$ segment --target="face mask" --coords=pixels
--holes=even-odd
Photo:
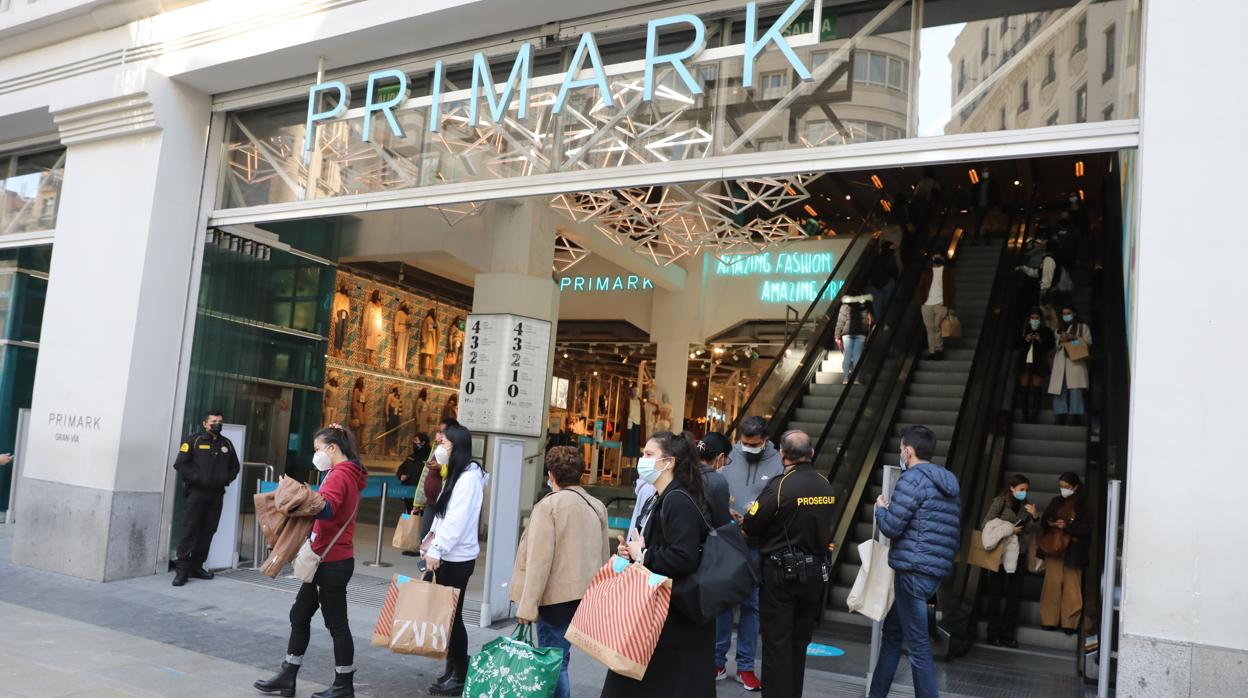
[[[900,467],[904,472],[908,467],[907,459],[903,450],[899,456]]]
[[[1019,501],[1024,501],[1027,497],[1027,491],[1014,491],[1013,494],[1014,498]]]
[[[1069,498],[1074,494],[1075,490],[1068,488],[1060,488],[1060,493],[1063,498]]]
[[[222,423],[214,423],[209,426],[209,431],[215,435],[219,435],[222,430]]]
[[[313,466],[319,471],[324,472],[331,470],[333,464],[328,454],[321,450],[317,450],[312,457]]]
[[[748,455],[750,454],[757,455],[762,453],[765,447],[761,446],[748,446],[743,444],[741,448],[744,453]]]
[[[445,446],[439,445],[436,449],[435,447],[433,454],[436,462],[440,465],[445,466],[449,460],[449,454]]]
[[[1034,331],[1040,327],[1041,321],[1037,319],[1030,319],[1029,321],[1029,325]]]
[[[555,489],[555,485],[554,481],[549,478],[548,477],[547,485],[553,492]]]
[[[653,458],[640,458],[637,464],[638,474],[639,478],[650,484],[655,484],[660,475],[663,471],[656,466],[659,459]]]
[[[1067,323],[1073,322],[1074,316],[1070,314],[1062,314],[1062,320]]]

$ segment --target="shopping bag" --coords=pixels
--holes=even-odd
[[[893,571],[888,562],[888,548],[874,537],[857,545],[862,566],[847,598],[847,606],[850,611],[859,613],[876,621],[882,621],[890,610],[894,600]]]
[[[389,647],[395,653],[417,655],[443,660],[448,652],[450,635],[460,593],[458,589],[423,580],[412,579],[400,586],[392,617]]]
[[[982,530],[973,530],[970,541],[969,550],[966,558],[969,563],[995,573],[1000,568],[1001,562],[1006,545],[1003,541],[991,550],[986,550],[982,543]]]
[[[398,597],[400,587],[411,581],[413,578],[403,575],[395,575],[392,580],[387,592],[374,632],[371,644],[375,646],[385,647],[389,646],[392,627],[393,616]]]
[[[470,698],[540,698],[553,696],[557,686],[564,654],[562,648],[537,648],[532,637],[532,624],[517,625],[511,637],[500,637],[488,643],[471,659],[463,695]]]
[[[421,542],[420,532],[422,525],[422,516],[418,514],[403,513],[398,520],[392,542],[392,547],[405,551],[414,551],[419,550]]]
[[[1028,551],[1026,568],[1028,572],[1035,574],[1040,574],[1044,572],[1045,564],[1044,558],[1038,548],[1038,535],[1027,535],[1028,543]]]
[[[699,566],[695,572],[673,584],[671,607],[682,613],[699,625],[712,622],[724,611],[737,606],[756,590],[760,582],[757,564],[752,561],[746,539],[739,526],[731,521],[716,529],[703,513],[703,522],[709,532],[702,548]],[[690,505],[698,509],[691,496],[682,490],[674,490],[689,500]]]
[[[957,339],[962,337],[962,326],[960,321],[954,313],[951,312],[942,320],[940,329],[942,337],[946,339]]]
[[[643,678],[667,618],[671,597],[671,579],[651,572],[643,566],[614,555],[593,578],[565,635],[566,639],[617,674],[639,680]]]
[[[1063,347],[1069,360],[1073,362],[1085,360],[1089,357],[1089,353],[1088,344],[1077,338],[1074,338],[1069,341],[1064,343]]]

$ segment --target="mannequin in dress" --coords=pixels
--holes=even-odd
[[[399,441],[398,430],[402,421],[402,404],[399,387],[395,386],[388,391],[385,403],[385,425],[386,435],[384,439],[386,454],[393,456],[398,455],[397,445]]]
[[[334,326],[332,341],[332,353],[336,356],[341,356],[343,353],[350,313],[350,287],[345,284],[339,284],[335,292],[332,305],[331,316]]]
[[[404,303],[399,305],[394,315],[391,361],[391,367],[407,372],[408,368],[408,356],[411,325],[411,309]]]
[[[323,392],[322,424],[330,424],[338,421],[339,407],[341,392],[339,379],[339,375],[337,371],[329,371]]]
[[[384,336],[384,320],[381,294],[379,290],[374,290],[365,306],[365,311],[362,317],[361,333],[364,337],[365,355],[366,362],[370,364],[374,363],[381,341]]]
[[[657,415],[655,421],[655,431],[672,431],[672,407],[670,403],[668,395],[664,393],[657,409]]]
[[[429,415],[429,397],[427,388],[422,388],[419,392],[413,406],[414,429],[418,432],[424,432],[427,428],[426,421]]]
[[[422,375],[433,376],[433,366],[438,347],[440,337],[438,327],[436,309],[430,308],[424,317],[421,324],[420,347],[420,360],[419,370]]]
[[[442,376],[444,380],[459,382],[459,363],[463,346],[464,333],[460,326],[464,321],[463,316],[456,316],[451,322],[447,332],[447,345],[443,359]]]
[[[440,419],[452,418],[457,419],[458,417],[458,393],[453,393],[448,399],[440,415]]]
[[[361,435],[362,441],[367,428],[368,423],[367,398],[364,378],[356,378],[351,394],[350,426],[356,433]]]

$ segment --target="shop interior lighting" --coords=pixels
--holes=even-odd
[[[884,199],[880,199],[879,202],[881,206],[885,212],[891,212],[892,208],[891,203]]]
[[[875,174],[871,174],[871,180],[876,189],[883,190],[884,186],[881,179]]]
[[[812,217],[819,217],[817,212],[810,204],[804,205],[804,210]]]
[[[1081,160],[1075,162],[1075,177],[1082,177],[1084,174],[1084,162]]]
[[[974,168],[968,169],[968,175],[970,180],[972,184],[978,184],[980,180],[977,170]]]
[[[1015,187],[1021,186],[1021,181],[1016,179],[1013,183]]]
[[[1078,195],[1081,202],[1085,199],[1085,194],[1084,190],[1080,189],[1079,191],[1078,189]]]

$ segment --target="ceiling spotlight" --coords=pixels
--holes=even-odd
[[[699,381],[695,380],[691,382],[692,387],[698,387],[698,382]]]
[[[562,355],[564,359],[568,359],[569,358],[569,354],[565,351]]]
[[[695,352],[690,352],[689,357],[691,359],[695,359],[696,357],[696,356]]]
[[[1014,186],[1021,186],[1021,184],[1020,180],[1017,180],[1017,179],[1013,181]]]
[[[713,351],[717,355],[721,355],[725,353],[725,349],[721,346],[716,346]]]
[[[845,200],[848,201],[852,200],[852,196],[850,194],[846,194],[845,196]]]
[[[630,356],[631,355],[625,355],[622,360],[621,363],[623,364],[627,364],[629,360]]]

